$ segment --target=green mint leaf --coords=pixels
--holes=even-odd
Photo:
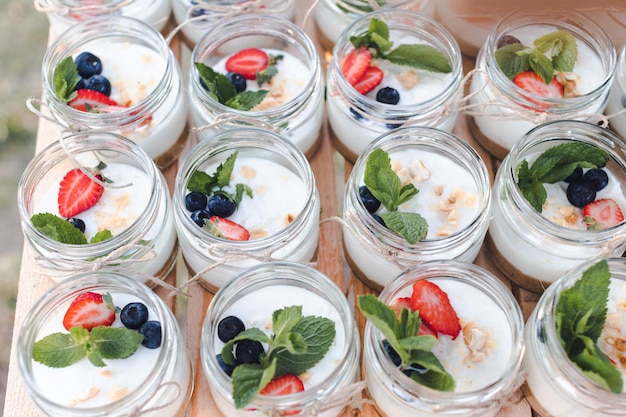
[[[593,350],[585,350],[573,359],[577,367],[590,379],[606,389],[617,394],[621,394],[623,387],[623,382],[621,374],[617,369],[598,347],[595,345]]]
[[[400,312],[399,317],[399,322],[397,338],[401,339],[410,338],[418,334],[422,322],[419,315],[411,314],[413,312],[411,310],[403,307]]]
[[[35,342],[33,346],[32,354],[35,361],[52,368],[61,368],[69,366],[85,358],[87,354],[87,342],[88,338],[83,335],[74,336],[70,333],[53,333]],[[86,334],[88,330],[81,328]]]
[[[419,190],[415,188],[415,186],[411,183],[410,183],[403,186],[402,187],[397,198],[396,203],[399,206],[408,201],[419,193]]]
[[[530,65],[527,51],[527,47],[519,43],[515,43],[513,44],[505,45],[495,51],[494,56],[498,65],[502,71],[509,79],[513,79],[518,73],[526,71],[530,69]]]
[[[376,18],[370,19],[368,30],[368,34],[376,36],[384,40],[389,40],[390,35],[388,26],[383,20]]]
[[[76,97],[77,94],[74,90],[80,79],[76,65],[72,57],[68,56],[58,64],[53,73],[53,83],[57,97],[65,103],[67,103]]]
[[[248,196],[249,198],[253,198],[253,190],[248,186],[244,184],[238,183],[240,184],[236,184],[236,192],[234,197],[233,198],[237,206],[239,205],[243,198],[244,194]]]
[[[270,83],[272,78],[277,74],[278,74],[278,70],[276,66],[277,62],[283,59],[283,55],[279,55],[275,56],[270,54],[268,58],[268,66],[264,70],[257,72],[256,76],[256,80],[260,88],[264,83]]]
[[[399,341],[401,331],[399,327],[400,326],[395,311],[372,294],[367,294],[358,296],[358,307],[365,317],[378,329],[402,358],[403,363],[409,363],[409,354],[402,347]],[[412,315],[417,313],[410,312]]]
[[[367,187],[371,190],[377,186],[377,173],[381,170],[387,169],[391,169],[391,163],[390,159],[388,155],[384,150],[380,149],[375,149],[368,157],[364,174],[364,182]]]
[[[578,51],[575,37],[570,32],[564,31],[557,31],[541,36],[534,41],[535,48],[545,53],[549,53],[551,57],[551,61],[555,70],[563,72],[572,72],[577,59]]]
[[[363,35],[355,36],[351,36],[350,40],[353,46],[358,49],[362,46],[369,48],[372,53],[372,56],[378,58],[384,58],[386,52],[390,50],[393,44],[389,39],[389,32],[388,25],[380,19],[375,18],[370,20],[368,31]]]
[[[228,77],[215,71],[210,67],[200,62],[196,62],[195,65],[203,82],[206,86],[209,95],[215,100],[222,104],[226,104],[230,100],[237,95],[237,91]]]
[[[218,166],[215,173],[215,177],[216,183],[218,187],[225,187],[229,185],[232,174],[238,154],[238,151],[233,152],[226,160]]]
[[[408,243],[412,245],[426,238],[428,229],[428,225],[425,219],[420,214],[416,213],[402,212],[394,211],[392,212],[382,213],[381,216],[385,223],[385,224],[389,229],[403,237]]]
[[[429,45],[421,44],[403,44],[388,53],[386,57],[389,61],[395,64],[438,73],[449,73],[453,70],[449,59],[444,53]]]
[[[302,306],[290,306],[282,309],[277,310],[273,312],[272,319],[272,329],[275,335],[280,335],[284,333],[291,332],[294,327],[298,324],[302,317]]]
[[[81,231],[66,220],[60,217],[50,213],[40,213],[32,216],[31,221],[34,227],[49,238],[61,243],[75,245],[88,244],[87,240],[85,236]]]
[[[233,400],[236,408],[240,409],[251,403],[258,395],[260,390],[262,387],[261,383],[265,370],[260,364],[243,364],[236,367],[235,368],[232,374]]]
[[[195,170],[190,177],[188,182],[187,187],[189,191],[194,192],[192,191],[202,192],[208,195],[217,184],[217,179],[203,171]]]
[[[536,211],[540,213],[542,212],[543,205],[547,198],[547,192],[541,182],[534,177],[532,172],[529,167],[527,161],[523,160],[518,166],[517,169],[518,187],[525,198]]]
[[[250,328],[245,330],[228,342],[225,345],[222,349],[222,358],[224,362],[230,365],[235,365],[236,361],[233,352],[233,348],[236,343],[241,340],[247,339],[262,342],[260,343],[270,344],[271,340],[269,336],[259,329],[257,328]]]
[[[554,68],[552,62],[543,54],[535,50],[528,55],[529,63],[531,68],[547,85],[551,83],[554,77]]]
[[[107,365],[106,364],[103,360],[102,355],[100,351],[96,349],[88,349],[87,353],[87,357],[90,362],[93,365],[97,367],[104,367]]]
[[[238,94],[227,101],[223,104],[234,109],[245,111],[247,111],[253,108],[263,101],[268,92],[267,90],[261,90],[257,91],[244,91]]]
[[[430,351],[435,346],[437,342],[437,338],[431,335],[415,336],[416,331],[413,336],[408,336],[399,340],[400,344],[404,350],[409,351],[413,350],[426,351]],[[419,326],[417,330],[419,332]]]
[[[90,240],[89,243],[92,244],[101,242],[112,238],[113,236],[110,230],[106,229],[96,233]]]
[[[132,355],[137,349],[145,337],[138,332],[122,327],[99,326],[92,329],[90,333],[90,339],[95,349],[99,351],[102,358],[107,359],[123,359]]]
[[[378,171],[376,178],[376,186],[370,190],[375,197],[380,200],[383,205],[390,211],[396,211],[398,206],[397,202],[401,191],[401,181],[395,172],[391,168]]]
[[[299,355],[307,353],[307,344],[305,340],[301,334],[293,332],[287,332],[279,335],[275,335],[275,338],[272,344],[275,349],[286,349],[290,353],[294,355]]]
[[[444,368],[435,355],[429,352],[418,350],[413,350],[411,357],[411,363],[416,364],[426,369],[426,372],[412,372],[410,376],[416,382],[437,390],[450,392],[454,391],[455,385],[455,380]]]

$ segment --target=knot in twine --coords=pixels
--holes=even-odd
[[[142,403],[134,407],[125,417],[140,417],[144,414],[150,413],[154,411],[163,410],[176,403],[181,394],[182,390],[180,384],[174,381],[170,381],[161,384],[156,388],[155,392]],[[162,404],[147,408],[144,409],[148,404],[151,401],[162,397],[158,395],[159,391],[168,388],[170,385],[176,388],[174,395],[171,395],[169,400]],[[161,394],[164,395],[165,391]]]

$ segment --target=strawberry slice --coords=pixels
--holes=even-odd
[[[624,221],[624,216],[620,207],[613,199],[607,198],[596,200],[586,205],[583,209],[583,220],[587,223],[589,228],[596,229],[607,229],[617,225]]]
[[[371,91],[380,84],[383,78],[383,72],[380,68],[376,67],[368,67],[366,71],[362,77],[353,86],[358,92],[364,95]]]
[[[529,70],[517,74],[513,79],[513,83],[519,87],[533,94],[548,98],[556,99],[563,98],[564,90],[563,85],[554,78],[551,80],[550,84],[546,84],[541,77],[533,71]],[[542,103],[540,103],[535,100],[530,100],[536,103],[542,105]]]
[[[109,113],[125,109],[127,108],[120,105],[115,101],[111,99],[107,96],[95,90],[80,89],[75,92],[77,93],[76,97],[69,102],[68,105],[77,110],[87,112],[105,112]]]
[[[390,304],[390,306],[395,312],[397,317],[399,317],[402,310],[404,308],[408,309],[409,311],[413,311],[412,309],[411,302],[411,298],[409,297],[399,297]]]
[[[241,74],[245,79],[252,80],[256,79],[257,72],[264,70],[268,66],[269,60],[268,55],[262,50],[255,48],[242,49],[227,59],[225,66],[227,71]]]
[[[111,326],[116,317],[116,309],[109,294],[102,295],[94,292],[87,292],[79,295],[73,300],[63,319],[63,325],[68,331],[73,327],[80,326],[90,331],[95,327],[102,326]]]
[[[216,216],[212,216],[205,224],[204,228],[207,228],[210,233],[216,236],[235,241],[247,241],[250,237],[249,231],[241,225],[228,219]]]
[[[264,388],[260,390],[260,394],[272,396],[281,395],[288,395],[304,391],[304,386],[302,380],[297,376],[289,374],[286,374],[271,380]],[[298,410],[282,411],[280,415],[296,415],[301,412]]]
[[[104,187],[99,183],[93,180],[89,177],[79,168],[75,168],[66,173],[60,184],[58,196],[58,202],[59,214],[66,218],[70,218],[92,207],[98,202],[104,191]],[[99,174],[99,170],[95,169],[93,173],[100,181],[104,178]]]
[[[422,322],[420,328],[418,332],[418,336],[430,335],[435,337],[439,337],[437,331],[432,328],[425,320],[422,320]]]
[[[419,311],[420,317],[435,331],[450,336],[454,339],[458,336],[461,330],[461,326],[457,315],[449,300],[448,295],[438,286],[434,282],[423,279],[414,283],[413,288],[413,293],[411,299],[411,303],[414,311]]]
[[[360,48],[352,50],[345,58],[341,65],[341,71],[349,84],[353,86],[362,78],[370,66],[372,57],[370,51],[365,46],[361,46]]]

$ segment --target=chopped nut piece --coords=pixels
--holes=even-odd
[[[430,171],[424,164],[421,160],[417,160],[412,163],[409,168],[413,179],[417,181],[418,183],[429,179],[431,175]]]
[[[120,399],[126,396],[130,392],[128,388],[126,387],[117,386],[112,388],[109,394],[109,399],[110,397],[111,401],[115,401]]]
[[[581,79],[580,75],[572,72],[558,72],[558,70],[555,74],[556,80],[563,85],[564,93],[564,98],[570,98],[577,97],[581,95],[577,88],[581,83]]]
[[[444,213],[449,213],[453,208],[449,202],[445,200],[440,200],[437,206],[437,210]]]
[[[103,376],[106,377],[110,377],[112,376],[112,372],[109,370],[103,370],[99,373]]]
[[[433,191],[436,196],[442,196],[443,192],[443,187],[442,185],[438,185],[434,187]]]
[[[477,200],[477,195],[475,194],[468,194],[465,199],[465,205],[469,207],[474,206]]]
[[[468,359],[472,362],[482,362],[491,352],[491,347],[494,345],[489,333],[477,326],[475,322],[471,321],[463,325],[463,335],[464,341],[470,352]]]
[[[401,73],[397,77],[400,83],[404,88],[409,89],[413,88],[418,82],[418,75],[415,71],[411,70],[408,70]]]
[[[438,236],[436,237],[444,237],[449,236],[452,232],[445,226],[441,226],[438,230],[436,235]]]
[[[622,311],[608,314],[600,337],[598,341],[598,345],[601,351],[606,354],[608,358],[620,368],[622,372],[626,371],[626,312]]]
[[[256,187],[255,191],[256,193],[261,195],[266,193],[266,189],[265,187],[260,185],[261,186]]]
[[[453,199],[455,201],[462,201],[466,194],[465,190],[464,190],[460,188],[456,188],[456,189],[452,191],[452,192],[448,198],[449,200]]]
[[[305,372],[300,375],[299,376],[302,381],[305,382],[311,378],[312,376],[311,372],[307,372],[309,371]]]
[[[449,225],[453,226],[457,226],[458,225],[458,221],[459,215],[458,217],[458,212],[456,209],[452,209],[448,214],[446,217],[446,220]]]
[[[256,172],[254,168],[248,165],[245,165],[241,167],[241,173],[243,178],[250,179],[254,178],[256,176]]]
[[[268,236],[269,234],[268,230],[263,226],[261,226],[250,230],[250,239],[258,239],[263,238]]]
[[[289,225],[296,217],[296,215],[294,214],[289,213],[285,216],[285,220],[284,222],[285,226]]]
[[[578,220],[578,214],[573,206],[563,206],[559,208],[559,212],[563,217],[564,222],[569,225],[573,225],[577,224]]]

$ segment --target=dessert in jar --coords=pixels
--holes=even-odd
[[[471,79],[469,97],[468,122],[471,132],[480,145],[497,158],[502,159],[516,142],[528,131],[539,124],[553,120],[573,119],[594,122],[601,120],[616,67],[616,54],[614,44],[603,29],[585,16],[571,11],[564,11],[557,14],[532,10],[515,12],[504,17],[492,30],[476,60],[476,70]]]
[[[523,391],[533,410],[542,416],[603,417],[622,415],[626,406],[626,354],[624,349],[626,335],[624,323],[626,319],[626,265],[623,258],[607,258],[584,262],[560,278],[543,293],[527,322],[525,333],[526,349],[522,366],[527,375]]]
[[[139,279],[153,286],[168,275],[176,261],[177,241],[168,189],[163,176],[149,157],[134,143],[126,138],[110,133],[92,133],[74,134],[53,143],[38,153],[25,169],[18,186],[18,205],[23,233],[45,274],[55,281],[63,280],[73,273],[107,267],[135,273]]]
[[[246,14],[264,14],[276,16],[289,20],[294,20],[296,0],[174,0],[172,8],[175,21],[179,24],[184,41],[192,50],[203,36],[224,19],[228,20],[234,16]]]
[[[322,273],[308,266],[290,262],[270,262],[243,270],[216,293],[204,319],[201,342],[201,362],[211,392],[220,413],[225,416],[311,415],[326,417],[340,416],[353,396],[361,397],[360,384],[355,382],[358,372],[359,346],[358,333],[352,310],[340,288]],[[285,342],[294,341],[292,352],[286,351]]]
[[[343,218],[344,222],[343,239],[345,257],[355,274],[372,288],[379,290],[405,269],[427,260],[450,259],[472,262],[478,254],[489,224],[491,200],[491,187],[486,166],[478,154],[461,138],[433,128],[407,127],[397,129],[377,139],[369,145],[357,161],[348,180],[345,193]]]
[[[494,416],[523,382],[521,368],[524,349],[524,325],[521,309],[508,288],[496,277],[479,266],[452,260],[424,262],[404,272],[388,284],[377,299],[373,294],[358,296],[359,308],[368,320],[365,327],[363,365],[369,393],[381,415],[389,417],[432,416]]]
[[[494,262],[508,278],[520,286],[539,293],[561,276],[584,261],[604,256],[618,256],[626,247],[626,223],[623,216],[626,205],[624,186],[626,175],[625,142],[608,129],[582,121],[558,121],[542,125],[532,130],[519,141],[504,160],[496,175],[492,197],[492,217],[487,238],[487,244]]]
[[[175,162],[187,140],[187,110],[180,69],[172,52],[160,33],[145,23],[129,17],[117,16],[98,16],[76,25],[58,37],[45,54],[43,65],[43,81],[45,101],[53,118],[62,129],[73,131],[111,131],[125,136],[139,144],[162,170]]]
[[[184,415],[193,389],[193,371],[184,340],[175,317],[161,299],[131,275],[102,271],[78,274],[52,287],[34,306],[25,319],[18,338],[18,361],[21,374],[31,400],[42,416],[58,417],[123,416],[135,415],[180,417]]]
[[[431,15],[434,7],[434,2],[429,0],[393,0],[389,1],[347,0],[320,0],[315,7],[314,16],[316,25],[318,41],[325,50],[331,52],[335,44],[344,29],[357,19],[368,13],[376,11],[382,8],[394,8],[414,11],[427,15]]]
[[[34,5],[38,11],[46,13],[52,29],[57,36],[74,25],[90,18],[103,15],[116,16],[126,16],[138,19],[152,26],[159,31],[163,30],[169,18],[172,6],[168,0],[90,0],[86,1],[68,0],[35,0]]]
[[[608,32],[616,44],[623,45],[626,40],[625,24],[626,20],[626,4],[619,0],[599,0],[592,3],[585,0],[526,0],[523,4],[512,2],[505,2],[498,0],[437,0],[434,4],[434,17],[448,28],[458,40],[463,53],[472,56],[476,56],[492,29],[502,17],[518,9],[531,10],[549,9],[558,12],[565,10],[576,10],[588,16]]]
[[[266,130],[242,127],[220,132],[195,146],[183,160],[175,180],[174,199],[175,221],[183,257],[190,271],[202,285],[213,293],[242,269],[274,259],[305,263],[311,261],[316,252],[319,234],[320,200],[311,168],[301,151],[285,138]]]
[[[618,133],[622,138],[626,138],[626,45],[620,50],[616,72],[614,79],[605,113],[609,118],[609,124],[612,130]]]
[[[291,22],[281,18],[267,15],[242,15],[222,22],[205,35],[192,51],[189,84],[192,122],[198,136],[202,140],[218,131],[244,125],[262,127],[276,132],[287,138],[309,157],[316,151],[319,144],[323,115],[324,86],[319,59],[313,42],[301,29]]]
[[[335,147],[350,161],[355,161],[369,143],[377,137],[405,124],[433,127],[452,132],[458,113],[453,107],[462,94],[460,87],[462,75],[461,55],[457,43],[447,30],[434,20],[415,12],[393,9],[370,13],[355,21],[345,30],[335,46],[327,77],[327,98],[328,118]]]

